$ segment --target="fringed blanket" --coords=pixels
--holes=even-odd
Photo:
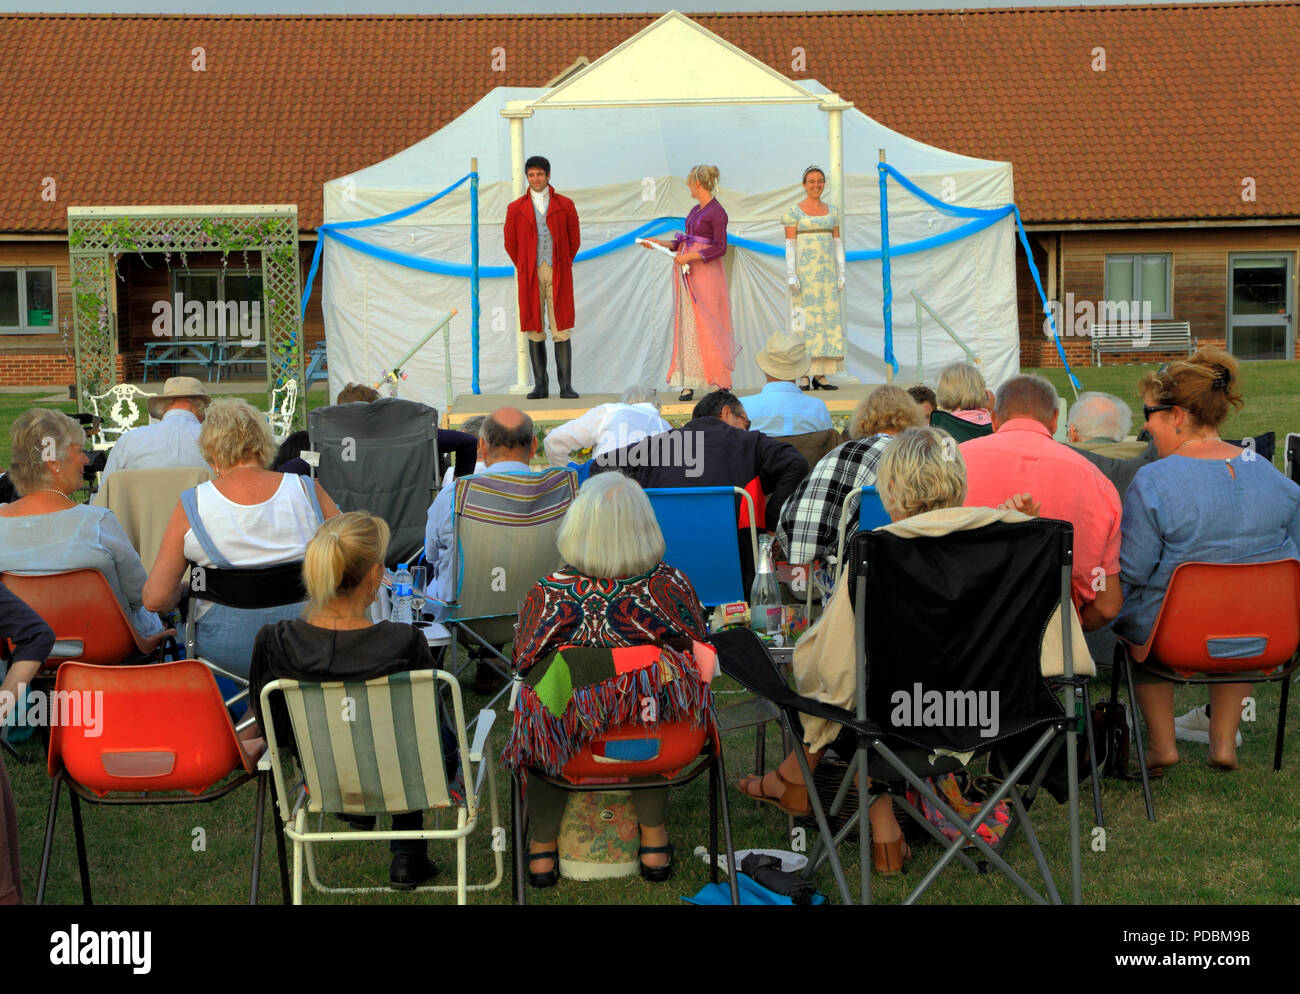
[[[572,646],[561,647],[528,670],[516,703],[513,731],[502,755],[502,765],[517,771],[531,766],[558,776],[567,763],[589,743],[617,726],[635,723],[654,729],[659,723],[688,722],[695,728],[703,727],[713,716],[712,694],[691,655],[673,648],[650,645],[609,649]]]

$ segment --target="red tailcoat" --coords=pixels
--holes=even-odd
[[[542,332],[537,273],[537,232],[534,208],[530,192],[508,205],[504,232],[505,248],[517,271],[518,300],[521,332]],[[575,323],[572,264],[580,245],[579,219],[573,201],[560,195],[548,186],[550,193],[546,222],[553,241],[553,284],[556,326],[561,330],[572,329]]]

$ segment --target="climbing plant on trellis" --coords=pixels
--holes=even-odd
[[[304,359],[298,302],[300,298],[297,209],[291,205],[245,207],[93,207],[68,209],[78,407],[84,411],[87,397],[105,392],[114,383],[117,351],[116,316],[110,304],[117,259],[124,254],[164,253],[170,266],[173,255],[186,267],[188,253],[221,252],[224,266],[232,251],[242,254],[245,265],[251,252],[262,255],[262,334],[266,342],[268,407],[271,393],[290,379],[298,380],[299,395],[305,397]],[[294,428],[305,428],[305,403],[298,403],[294,416]]]

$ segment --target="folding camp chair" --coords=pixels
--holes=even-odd
[[[140,558],[146,572],[152,570],[170,514],[184,491],[212,479],[209,470],[193,467],[118,470],[106,478],[91,503],[111,509]]]
[[[859,771],[872,777],[872,790],[900,793],[910,784],[962,834],[952,842],[909,806],[904,807],[946,850],[904,902],[913,904],[952,860],[975,869],[977,865],[962,849],[969,844],[1035,903],[1060,903],[1060,897],[1025,810],[1065,746],[1073,902],[1081,900],[1075,719],[1065,711],[1042,677],[1040,657],[1043,639],[1054,611],[1060,610],[1065,684],[1069,698],[1084,678],[1075,675],[1072,659],[1070,581],[1072,528],[1065,522],[1040,519],[1021,523],[992,522],[979,528],[931,538],[904,538],[886,530],[862,532],[853,543],[845,594],[853,598],[858,680],[854,712],[796,695],[787,685],[754,635],[738,628],[713,636],[724,672],[781,707],[790,728],[798,729],[800,712],[842,724],[856,747],[828,812],[838,815]],[[869,799],[859,797],[858,811],[834,834],[802,748],[795,749],[820,835],[805,872],[810,876],[828,859],[844,901],[853,900],[836,849],[857,822],[861,859],[861,894],[870,901]],[[956,770],[985,755],[1007,775],[970,821],[962,819],[925,779]],[[1022,829],[1047,890],[1046,897],[1032,888],[1002,856],[1017,826]],[[1012,801],[1014,822],[994,848],[976,830],[1004,797]],[[997,725],[976,720],[982,703]]]
[[[264,686],[261,699],[281,818],[293,847],[292,904],[301,905],[304,862],[312,887],[327,894],[391,891],[390,887],[329,887],[319,879],[314,858],[314,845],[399,840],[455,840],[457,851],[457,883],[417,886],[416,891],[456,892],[458,904],[466,904],[466,892],[493,890],[503,878],[502,832],[495,786],[495,763],[487,744],[496,713],[481,710],[472,746],[468,740],[459,683],[445,671],[423,670],[397,673],[363,682],[310,683],[279,679]],[[456,827],[358,832],[323,830],[324,814],[380,815],[453,808],[456,812]],[[485,775],[490,809],[495,876],[483,883],[468,884],[466,840],[477,828]],[[448,771],[440,730],[440,686],[450,692],[457,751],[465,783],[463,798]],[[291,752],[296,758],[304,781],[295,801],[284,771]],[[293,743],[281,741],[274,716],[281,705],[280,694],[292,728]],[[316,830],[309,828],[308,815],[320,814]],[[471,780],[471,764],[478,764]]]
[[[839,522],[836,563],[836,579],[844,567],[844,552],[850,509],[854,502],[858,502],[858,517],[857,532],[866,531],[891,523],[891,518],[885,510],[877,488],[873,486],[864,486],[847,494],[842,504]]]
[[[456,578],[452,602],[443,602],[429,596],[428,602],[452,609],[445,623],[452,636],[449,668],[458,673],[458,650],[462,634],[485,654],[482,658],[508,681],[513,675],[512,662],[497,648],[513,640],[520,605],[535,583],[562,565],[556,543],[559,527],[578,490],[576,475],[569,469],[554,469],[539,473],[476,474],[456,480],[453,503],[453,550]]]
[[[991,425],[978,425],[958,417],[946,411],[934,410],[930,417],[930,425],[945,431],[959,443],[992,434],[993,430]]]
[[[1280,682],[1281,690],[1274,756],[1274,771],[1280,771],[1291,673],[1300,663],[1300,561],[1292,559],[1252,564],[1183,563],[1175,569],[1146,643],[1139,646],[1120,637],[1116,647],[1110,697],[1116,700],[1120,670],[1124,672],[1130,700],[1135,702],[1132,667],[1139,664],[1148,674],[1169,682],[1190,684]],[[1133,706],[1133,727],[1148,819],[1156,821],[1138,708]]]
[[[714,487],[652,488],[646,490],[666,544],[664,561],[679,570],[690,580],[702,605],[708,609],[721,604],[748,600],[749,592],[743,586],[739,548],[732,548],[724,539],[738,532],[737,495],[744,501],[748,511],[748,527],[755,566],[759,562],[755,507],[752,495],[740,487]]]
[[[424,545],[428,510],[440,481],[437,429],[438,411],[423,404],[398,398],[384,398],[371,403],[349,403],[320,408],[308,414],[311,450],[319,456],[317,479],[342,511],[365,510],[386,520],[392,533],[386,564],[392,569],[402,562],[414,562]]]
[[[1285,473],[1288,479],[1300,484],[1300,434],[1294,433],[1287,433],[1285,441]]]
[[[50,865],[60,788],[68,784],[84,905],[92,902],[80,800],[102,805],[148,805],[214,802],[254,778],[258,781],[257,815],[254,828],[250,904],[257,903],[267,778],[258,775],[236,734],[211,673],[201,661],[185,660],[146,666],[99,666],[68,662],[58,668],[54,700],[60,702],[60,720],[51,726],[48,767],[52,783],[36,903],[43,903]]]

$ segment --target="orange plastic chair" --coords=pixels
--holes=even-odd
[[[48,670],[70,660],[95,665],[116,665],[157,660],[161,658],[161,647],[151,650],[142,642],[104,576],[97,569],[85,568],[61,572],[32,575],[8,572],[0,573],[0,581],[42,617],[56,635],[55,649],[44,666]]]
[[[1131,666],[1138,665],[1155,677],[1177,683],[1281,682],[1281,691],[1274,757],[1274,771],[1281,767],[1291,672],[1300,664],[1300,561],[1291,559],[1253,564],[1183,563],[1176,568],[1147,642],[1141,646],[1119,638],[1112,676],[1111,700],[1116,699],[1120,669],[1124,671],[1131,700],[1135,700]],[[1139,717],[1134,706],[1134,731],[1149,820],[1155,821]]]
[[[698,728],[685,721],[652,726],[629,724],[616,727],[586,745],[564,766],[561,777],[553,777],[535,768],[528,771],[528,777],[536,777],[569,791],[602,791],[616,785],[619,790],[629,790],[684,786],[707,769],[709,773],[709,814],[711,881],[717,883],[718,812],[720,808],[733,905],[739,903],[735,854],[725,787],[726,779],[721,744],[713,722]],[[520,776],[514,775],[512,789],[512,816],[514,835],[514,877],[517,904],[526,904],[526,871],[525,856],[526,821]]]
[[[36,904],[44,902],[60,790],[65,781],[69,788],[84,904],[92,904],[79,800],[108,805],[171,804],[214,801],[255,778],[258,782],[257,814],[254,837],[250,904],[257,901],[267,778],[244,751],[210,670],[200,661],[186,660],[143,666],[97,666],[67,661],[58,668],[52,701],[48,769],[52,784]],[[282,888],[287,892],[287,870],[281,845]],[[239,776],[222,784],[233,773]]]

